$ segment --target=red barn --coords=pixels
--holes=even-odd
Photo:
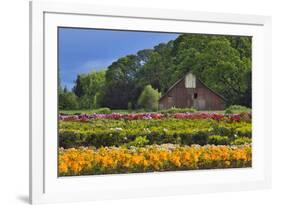
[[[181,108],[190,108],[192,107],[198,110],[223,110],[225,107],[225,99],[220,95],[208,87],[199,79],[195,75],[190,72],[184,76],[169,88],[167,92],[159,99],[159,109],[167,109],[172,107]]]

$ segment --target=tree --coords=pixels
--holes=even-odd
[[[140,62],[136,55],[129,55],[119,59],[115,62],[110,65],[106,73],[106,78],[105,93],[103,102],[106,107],[118,109],[127,109],[128,102],[132,102],[133,106],[136,104],[136,100],[141,90],[140,88],[136,86],[136,82],[137,77],[136,77],[139,71],[140,67]]]
[[[169,87],[172,81],[173,74],[174,70],[173,60],[171,54],[171,53],[173,46],[173,41],[169,41],[168,43],[160,43],[159,45],[155,46],[153,50],[148,50],[150,51],[144,50],[146,52],[144,64],[142,64],[142,66],[139,71],[139,74],[137,75],[138,79],[138,85],[142,88],[146,85],[148,84],[162,92],[165,92]],[[138,53],[139,56],[140,54],[143,59],[143,53]]]
[[[198,77],[200,77],[207,85],[215,90],[220,93],[228,99],[228,104],[241,104],[241,100],[245,94],[248,86],[246,76],[250,69],[249,63],[246,58],[241,59],[240,54],[237,50],[233,48],[228,40],[221,38],[209,42],[207,47],[197,56],[196,60],[198,63],[194,67],[194,71]]]
[[[96,108],[100,107],[102,103],[102,99],[105,83],[105,70],[101,70],[103,71],[93,71],[87,74],[82,74],[78,75],[73,88],[73,92],[78,96],[79,106],[81,108],[89,109]]]
[[[60,73],[59,71],[58,85],[58,94],[61,94],[63,91],[63,89],[61,85]]]
[[[72,92],[68,92],[67,89],[64,89],[63,93],[60,93],[59,96],[59,108],[65,110],[73,109],[77,109],[78,107],[77,96]]]
[[[191,34],[182,34],[174,42],[172,54],[174,57],[174,62],[175,68],[173,73],[174,82],[189,71],[193,71],[201,80],[214,90],[223,95],[227,99],[229,104],[240,104],[248,106],[251,106],[251,37],[231,36],[203,35]]]
[[[81,97],[85,94],[84,87],[83,89],[82,83],[83,79],[83,75],[78,75],[76,79],[75,84],[73,88],[73,92],[77,95],[75,96]]]
[[[148,86],[145,86],[140,96],[139,97],[138,101],[138,105],[145,109],[145,110],[149,110],[156,111],[158,108],[158,101],[160,97],[160,93],[150,85],[146,85]]]

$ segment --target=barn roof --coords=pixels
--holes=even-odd
[[[185,76],[193,72],[189,72],[187,73],[181,78],[177,81],[168,89],[164,95],[160,97],[159,101],[160,101],[166,96],[167,96],[170,91],[178,84],[183,80],[185,79]],[[209,87],[198,78],[197,78],[200,82],[201,83],[212,92],[219,97],[225,101],[227,100],[221,95]]]

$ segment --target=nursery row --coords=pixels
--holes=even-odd
[[[102,132],[117,133],[123,133],[127,135],[133,134],[140,133],[148,134],[154,132],[170,133],[179,132],[191,133],[199,131],[213,131],[218,132],[215,134],[231,135],[229,134],[247,135],[251,134],[251,123],[247,122],[235,122],[229,123],[224,121],[208,120],[194,120],[166,119],[149,121],[143,120],[125,121],[127,120],[116,120],[101,119],[93,121],[87,123],[75,122],[68,122],[60,121],[59,126],[59,131],[84,132],[93,132],[98,133]]]
[[[131,120],[135,120],[146,119],[144,120],[155,119],[171,118],[182,119],[209,119],[218,120],[239,121],[251,121],[251,115],[250,113],[228,114],[210,113],[199,112],[195,113],[171,113],[173,114],[167,113],[144,113],[122,114],[118,113],[106,114],[90,114],[68,115],[59,115],[59,119],[65,121],[72,121],[87,122],[93,119],[111,119],[118,120],[122,119]]]
[[[208,120],[199,120],[165,119],[149,121],[145,120],[135,120],[133,121],[119,120],[99,119],[88,123],[74,122],[67,122],[61,121],[59,124],[59,143],[60,147],[69,148],[83,146],[93,146],[97,147],[106,146],[118,146],[136,141],[140,141],[140,143],[134,143],[140,146],[148,144],[159,144],[168,143],[189,145],[194,144],[201,144],[199,145],[212,144],[218,145],[222,144],[226,145],[233,144],[243,144],[244,141],[249,143],[250,139],[245,138],[251,138],[252,131],[251,128],[251,123],[245,122],[236,122],[228,123],[224,121]]]
[[[102,174],[126,173],[143,172],[164,171],[187,170],[207,169],[216,168],[232,168],[251,167],[252,158],[251,151],[251,146],[247,144],[238,146],[220,146],[208,145],[202,146],[198,145],[188,146],[182,146],[170,144],[163,144],[161,145],[153,145],[140,148],[134,147],[129,149],[125,147],[109,147],[97,149],[94,149],[82,147],[77,149],[73,148],[67,149],[60,148],[59,153],[59,175],[62,176],[81,175]]]

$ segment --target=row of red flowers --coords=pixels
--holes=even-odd
[[[58,119],[65,121],[75,121],[86,122],[92,119],[111,119],[118,120],[122,119],[131,120],[137,120],[146,119],[144,120],[153,119],[173,118],[180,119],[207,119],[220,120],[241,121],[251,121],[251,113],[230,114],[208,113],[202,112],[198,112],[196,113],[176,113],[172,114],[150,113],[140,113],[122,114],[118,113],[106,114],[90,114],[68,115],[64,115],[60,114]]]

